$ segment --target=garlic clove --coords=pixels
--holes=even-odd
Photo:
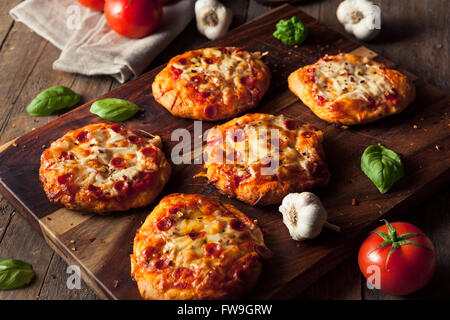
[[[302,240],[315,238],[319,235],[327,219],[328,215],[319,198],[312,193],[308,192],[304,192],[302,193],[291,193],[284,198],[279,209],[283,216],[283,222],[287,227],[291,236],[295,240]]]
[[[232,13],[230,9],[226,8],[223,4],[216,0],[198,0],[195,4],[195,12],[197,24],[197,27],[200,33],[206,36],[208,39],[213,40],[217,39],[225,35],[227,32],[232,20]]]
[[[371,40],[379,33],[381,26],[381,16],[379,7],[374,5],[370,0],[344,0],[338,7],[336,13],[339,22],[344,25],[345,31],[353,35],[360,40]]]

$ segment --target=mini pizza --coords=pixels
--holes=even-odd
[[[265,205],[281,203],[283,197],[292,192],[299,192],[308,190],[316,186],[323,186],[327,184],[330,176],[326,163],[322,146],[322,132],[307,124],[300,125],[296,120],[267,114],[247,114],[210,130],[207,137],[207,143],[204,150],[206,160],[204,165],[205,171],[198,176],[206,176],[208,181],[228,196],[237,198],[252,205]]]
[[[270,71],[261,59],[262,55],[258,52],[250,53],[235,47],[221,47],[217,48],[207,48],[190,51],[172,58],[164,69],[156,76],[152,86],[154,98],[172,114],[179,117],[211,121],[231,118],[249,109],[256,107],[268,88],[270,81]]]
[[[117,124],[112,125],[97,123],[69,132],[59,139],[53,142],[43,153],[41,157],[40,178],[47,196],[51,202],[62,205],[70,209],[100,213],[127,210],[131,208],[146,206],[154,200],[167,182],[170,176],[171,168],[161,149],[162,143],[160,137],[150,135],[141,131],[128,130]]]
[[[315,63],[301,68],[290,74],[288,81],[290,90],[300,98],[304,104],[308,107],[320,118],[328,122],[345,125],[352,125],[368,123],[390,115],[398,113],[405,109],[415,98],[415,87],[411,81],[401,73],[369,59],[351,54],[339,54],[335,56],[325,56]]]
[[[136,234],[134,241],[134,249],[131,258],[131,275],[136,280],[141,296],[145,299],[238,299],[251,290],[258,280],[262,265],[261,260],[272,256],[272,252],[265,246],[260,228],[244,214],[232,206],[202,195],[190,194],[172,194],[163,198],[147,218]]]

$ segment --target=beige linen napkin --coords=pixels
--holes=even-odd
[[[111,30],[107,24],[102,12],[94,11],[79,5],[76,0],[28,0],[21,3],[10,11],[10,15],[17,21],[22,22],[35,32],[62,50],[60,57],[53,64],[53,69],[78,73],[86,75],[110,75],[122,83],[133,77],[140,75],[151,62],[187,25],[193,17],[194,13],[193,6],[195,0],[183,0],[172,5],[164,6],[164,15],[162,23],[154,33],[142,39],[133,39],[121,36]]]

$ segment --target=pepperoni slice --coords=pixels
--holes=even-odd
[[[215,61],[211,58],[205,58],[205,63],[209,64],[213,64],[214,62]]]
[[[174,80],[177,80],[183,72],[184,71],[171,65],[171,70],[173,73],[174,74],[173,77]]]
[[[158,222],[156,226],[161,231],[166,231],[170,229],[173,225],[173,220],[167,216],[159,221]]]
[[[205,116],[210,119],[214,119],[217,115],[218,113],[218,109],[216,105],[208,105],[204,110]]]
[[[122,134],[126,134],[127,130],[121,126],[117,124],[115,124],[111,126],[110,129],[117,133]]]
[[[302,133],[302,136],[305,138],[310,138],[314,136],[315,134],[314,132],[306,131]]]
[[[212,256],[217,257],[221,255],[222,249],[220,245],[216,243],[208,243],[205,247],[205,251],[207,256]]]
[[[143,148],[141,151],[144,155],[145,156],[153,159],[156,160],[158,159],[158,151],[151,147],[145,147],[147,148]]]
[[[58,177],[58,183],[63,185],[71,183],[73,180],[73,175],[71,173],[67,173],[67,174],[62,175]]]
[[[323,106],[325,102],[325,98],[319,95],[316,99],[319,106]]]
[[[157,252],[155,248],[153,247],[147,247],[142,251],[141,256],[146,263],[148,263],[149,260],[151,260],[151,258],[155,256]]]
[[[203,75],[196,75],[192,77],[191,76],[191,81],[197,84],[201,84],[206,82],[205,76]],[[198,91],[198,90],[199,89],[195,90]]]
[[[298,128],[298,122],[295,120],[291,119],[284,121],[284,124],[288,130],[294,130]]]
[[[120,157],[116,157],[111,160],[111,165],[116,168],[125,168],[127,164],[125,159],[124,159]]]
[[[84,131],[80,132],[76,137],[76,140],[80,143],[84,143],[89,141],[90,139],[90,135],[88,131]]]
[[[64,159],[65,160],[70,160],[74,158],[74,156],[72,152],[63,151],[60,155],[59,158],[60,160]]]
[[[199,232],[195,232],[193,231],[188,234],[191,239],[193,240],[198,239],[204,237],[205,233],[205,231]]]
[[[127,193],[129,190],[129,184],[122,180],[118,181],[114,184],[114,189],[118,191],[118,192],[124,194],[122,193]]]
[[[103,193],[101,189],[101,188],[98,187],[91,184],[88,187],[88,191],[89,191],[96,195],[97,196],[101,196]]]
[[[176,214],[176,213],[187,208],[186,205],[181,204],[177,204],[179,205],[176,205],[172,207],[168,210],[169,214],[174,215],[172,214]]]
[[[185,58],[180,58],[178,61],[179,64],[183,65],[187,65],[189,62],[189,60]]]
[[[230,227],[233,229],[237,231],[242,231],[245,227],[244,223],[241,220],[237,219],[233,219],[230,223]]]
[[[141,145],[142,143],[142,139],[140,137],[133,135],[131,136],[129,136],[128,139],[132,144]]]
[[[168,259],[161,259],[157,261],[156,261],[154,266],[156,267],[154,268],[161,270],[166,268],[170,266],[172,262]]]
[[[140,172],[138,178],[137,176],[137,180],[133,183],[133,190],[139,191],[140,190],[147,187],[151,186],[154,180],[155,173],[153,172]]]

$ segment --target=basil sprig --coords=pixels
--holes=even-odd
[[[46,116],[58,111],[70,108],[74,106],[78,103],[80,99],[80,95],[68,88],[63,86],[54,86],[43,91],[36,96],[27,107],[27,111],[30,115],[35,116]]]
[[[377,187],[381,193],[385,193],[400,179],[404,176],[404,169],[403,164],[399,155],[393,151],[379,144],[367,147],[362,156],[361,161],[361,169]]]
[[[144,109],[139,107],[135,104],[126,100],[114,98],[108,98],[96,101],[91,105],[90,112],[102,118],[112,121],[117,122],[124,121],[132,117],[139,111],[144,110]]]
[[[21,287],[30,283],[35,276],[35,274],[30,264],[20,260],[10,259],[0,259],[0,290],[13,289]]]
[[[289,46],[298,45],[304,42],[307,37],[308,33],[308,29],[297,16],[294,16],[289,19],[281,19],[276,25],[276,30],[273,34],[273,36]]]

